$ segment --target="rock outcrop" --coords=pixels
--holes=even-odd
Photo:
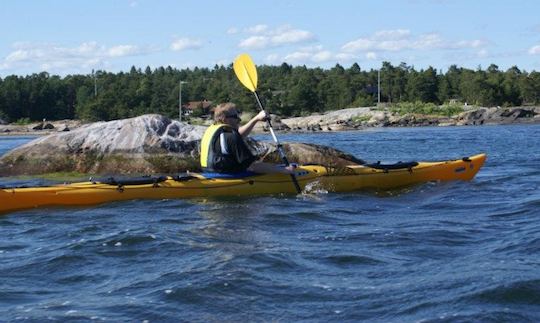
[[[14,124],[2,124],[0,121],[0,133],[10,134],[15,135],[43,135],[50,134],[63,131],[69,131],[77,128],[81,126],[82,122],[78,120],[61,120],[57,121],[51,121],[34,123],[22,125]]]
[[[275,131],[287,131],[291,130],[289,126],[287,124],[283,123],[280,117],[276,115],[270,114],[272,127]],[[266,122],[260,122],[255,125],[253,131],[258,133],[267,132],[269,131],[269,128]]]
[[[535,123],[540,122],[540,107],[522,107],[500,108],[495,107],[491,108],[481,108],[464,112],[458,115],[456,119],[456,125],[476,125],[501,124],[524,123]]]
[[[312,132],[319,131],[330,131],[351,130],[368,127],[406,127],[429,126],[450,126],[473,125],[496,124],[529,123],[536,123],[540,122],[540,107],[513,107],[503,108],[499,107],[487,108],[478,108],[470,109],[457,115],[451,117],[436,115],[412,114],[406,114],[402,115],[386,109],[368,108],[351,108],[303,117],[290,118],[280,120],[292,131]]]
[[[56,172],[69,172],[74,171],[83,173],[102,174],[120,173],[124,174],[135,173],[171,173],[189,170],[200,171],[199,161],[200,141],[206,127],[186,124],[158,115],[145,115],[136,118],[88,124],[71,131],[61,132],[38,138],[9,152],[0,158],[0,175],[4,176],[25,174],[29,175]],[[318,163],[339,166],[362,163],[359,159],[329,147],[294,143],[283,145],[291,162],[306,163]],[[271,161],[278,161],[279,157],[273,144],[249,140],[250,144],[255,154]]]

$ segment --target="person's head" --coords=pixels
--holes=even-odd
[[[240,122],[240,116],[235,104],[230,102],[228,103],[224,103],[220,104],[215,108],[214,113],[214,121],[217,123],[222,123],[230,125],[235,127],[239,126]]]

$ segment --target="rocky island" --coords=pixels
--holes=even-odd
[[[511,124],[520,123],[540,123],[540,107],[513,107],[503,108],[499,107],[483,108],[470,108],[456,115],[448,116],[409,113],[405,114],[400,114],[387,109],[383,109],[375,107],[362,107],[345,109],[303,117],[280,119],[275,120],[275,125],[278,130],[307,132],[320,131],[339,131],[359,129],[370,127],[407,127],[430,126],[459,126]],[[265,130],[263,125],[259,125],[259,131]]]
[[[87,124],[70,131],[61,131],[40,137],[3,155],[0,159],[0,176],[45,174],[55,172],[72,172],[96,174],[139,174],[174,173],[188,171],[200,171],[199,161],[200,141],[206,127],[184,123],[158,115],[144,115],[135,118]],[[364,161],[332,148],[313,144],[284,143],[284,148],[290,161],[300,163],[313,163],[336,166],[359,164]],[[270,162],[279,162],[279,156],[273,143],[258,142],[250,138],[249,142],[254,154]]]
[[[187,171],[200,171],[199,160],[200,141],[206,127],[173,120],[163,116],[152,114],[134,118],[86,124],[76,121],[66,120],[54,122],[45,122],[23,126],[11,125],[0,125],[0,133],[24,135],[43,135],[36,139],[5,154],[0,159],[0,176],[45,174],[55,172],[72,172],[97,174],[121,173],[126,174],[171,173]],[[411,114],[399,114],[385,109],[364,107],[347,109],[303,117],[281,119],[272,115],[275,131],[297,131],[304,132],[353,130],[371,127],[393,127],[487,125],[540,122],[540,107],[486,108],[474,108],[449,117],[437,115]],[[290,161],[298,163],[314,163],[338,167],[347,165],[364,163],[363,161],[344,152],[328,147],[312,144],[284,143],[284,148]],[[279,163],[280,159],[273,143],[248,140],[254,154],[266,161]],[[261,132],[268,131],[263,124],[258,124],[255,130]]]

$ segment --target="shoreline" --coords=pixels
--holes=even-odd
[[[540,120],[536,121],[530,122],[495,123],[490,123],[479,125],[474,125],[470,124],[464,125],[421,125],[399,126],[368,126],[344,127],[339,129],[325,130],[299,130],[295,129],[283,130],[275,130],[276,133],[287,134],[298,134],[321,133],[347,132],[352,131],[366,131],[372,129],[397,128],[414,128],[437,127],[469,127],[492,126],[521,125],[529,125],[540,124]],[[62,131],[12,131],[8,132],[0,132],[0,137],[41,137],[62,132]],[[255,129],[251,132],[254,134],[264,134],[269,133],[269,130]]]
[[[540,107],[532,106],[526,107],[494,107],[490,108],[480,107],[467,110],[451,117],[437,115],[411,114],[400,115],[386,109],[380,109],[373,107],[350,108],[302,117],[280,118],[272,114],[272,121],[274,130],[279,133],[305,133],[326,132],[359,131],[373,128],[426,127],[451,127],[493,125],[526,124],[540,124]],[[38,137],[70,131],[91,123],[84,123],[80,120],[59,120],[39,122],[23,125],[9,124],[0,126],[0,136],[8,137],[13,136],[29,136]],[[252,132],[262,134],[269,131],[264,124],[257,124]],[[200,119],[192,123],[198,124]]]
[[[79,120],[73,120],[65,119],[61,120],[50,121],[44,120],[41,122],[35,122],[23,125],[14,124],[10,124],[0,125],[0,136],[43,136],[61,132],[66,132],[77,128],[84,124]]]

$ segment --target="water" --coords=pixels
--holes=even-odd
[[[315,197],[273,196],[264,197],[121,202],[86,208],[52,208],[18,212],[0,216],[0,317],[6,321],[181,321],[340,321],[403,322],[540,321],[540,223],[538,219],[540,203],[540,125],[479,127],[383,129],[369,131],[296,135],[280,135],[283,141],[300,141],[331,145],[370,161],[429,160],[456,158],[480,152],[488,153],[488,162],[472,182],[432,183],[390,193],[360,192],[345,194],[320,194]],[[0,153],[29,139],[0,137]],[[40,181],[24,180],[27,185]]]

